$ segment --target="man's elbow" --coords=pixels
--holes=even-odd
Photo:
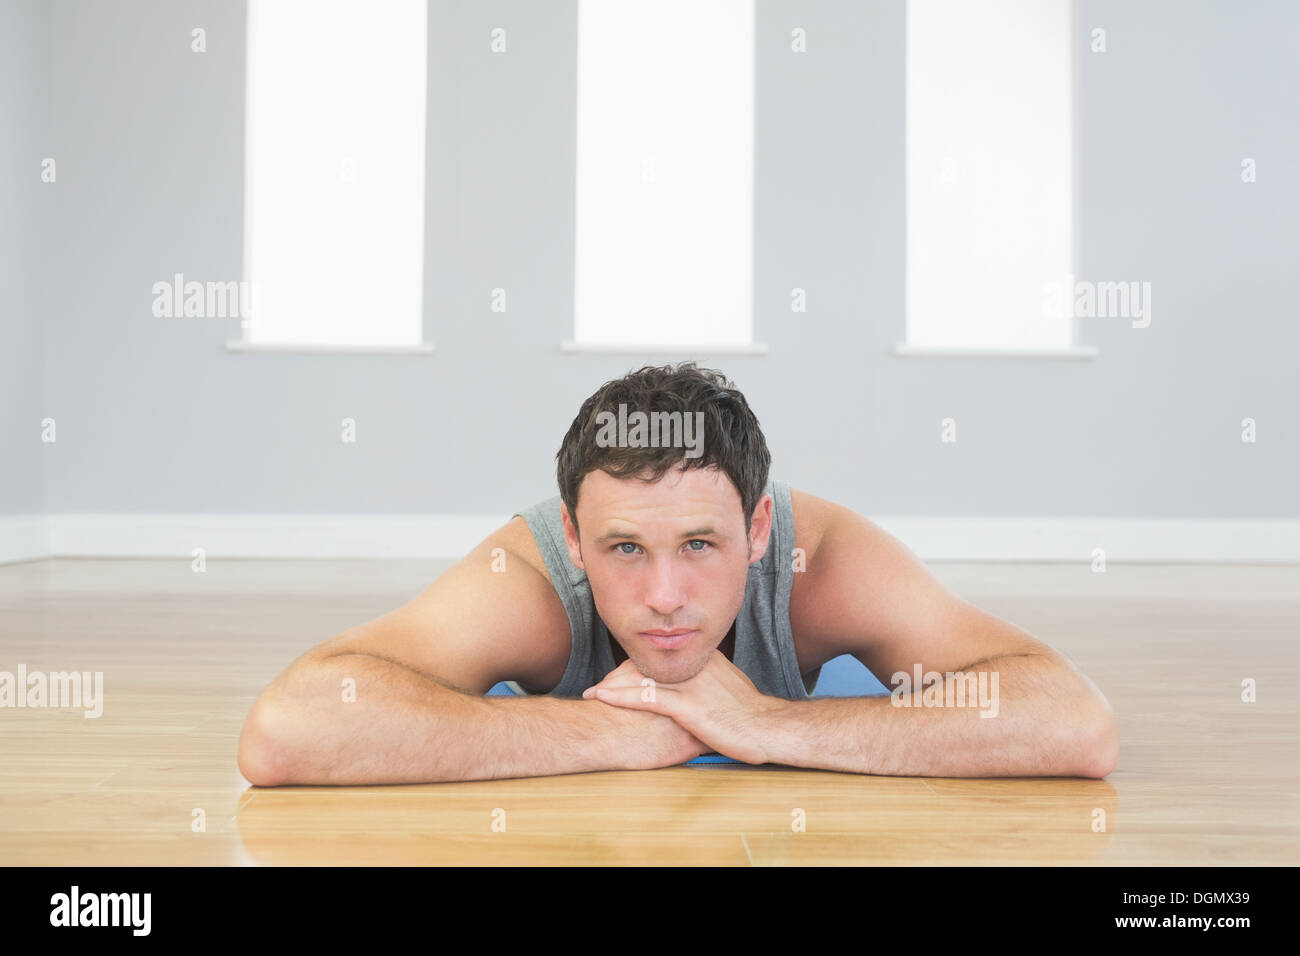
[[[237,762],[240,773],[251,785],[263,787],[275,786],[290,782],[285,772],[282,749],[278,745],[272,710],[263,698],[259,698],[246,719],[238,742]]]
[[[1101,715],[1095,722],[1092,732],[1088,735],[1084,750],[1081,776],[1098,779],[1106,777],[1116,769],[1119,757],[1119,745],[1118,724],[1112,708],[1103,698],[1104,707]]]

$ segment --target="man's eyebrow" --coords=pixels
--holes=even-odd
[[[616,540],[641,542],[641,537],[635,533],[612,530],[596,538],[596,544],[602,544]],[[702,527],[681,533],[681,539],[691,539],[699,537],[722,537],[717,531],[710,527]]]

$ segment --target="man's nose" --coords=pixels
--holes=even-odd
[[[657,613],[668,618],[685,604],[682,574],[672,559],[658,558],[652,560],[648,565],[646,588],[646,605]]]

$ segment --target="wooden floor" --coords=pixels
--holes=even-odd
[[[1107,780],[894,778],[730,765],[453,784],[350,788],[250,788],[238,772],[234,753],[243,718],[261,688],[300,651],[414,597],[445,565],[412,561],[211,561],[201,575],[186,560],[57,560],[0,567],[0,670],[104,672],[103,716],[88,720],[79,709],[0,709],[0,864],[725,864],[1297,864],[1300,854],[1300,567],[1116,566],[1096,575],[1086,565],[934,565],[939,576],[962,597],[1018,624],[1071,657],[1104,690],[1119,714],[1122,760]],[[1244,678],[1256,680],[1258,703],[1240,702]],[[806,832],[791,832],[796,807],[806,814]],[[496,809],[505,810],[505,833],[491,830]],[[1105,810],[1105,832],[1093,832],[1097,809]],[[202,810],[205,830],[193,829],[196,810]]]

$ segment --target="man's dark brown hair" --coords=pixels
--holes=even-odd
[[[586,474],[599,469],[618,479],[635,478],[652,484],[677,464],[689,468],[715,467],[730,478],[741,497],[746,533],[750,532],[751,518],[767,484],[771,459],[760,424],[742,394],[720,370],[698,368],[692,360],[673,365],[647,366],[604,384],[584,402],[564,438],[557,456],[557,477],[560,493],[577,530],[577,502],[579,486]],[[703,442],[700,457],[687,457],[685,447],[640,447],[600,444],[596,439],[602,428],[601,412],[607,412],[618,419],[620,403],[626,406],[626,414],[678,413],[696,423],[695,412],[703,413]]]

